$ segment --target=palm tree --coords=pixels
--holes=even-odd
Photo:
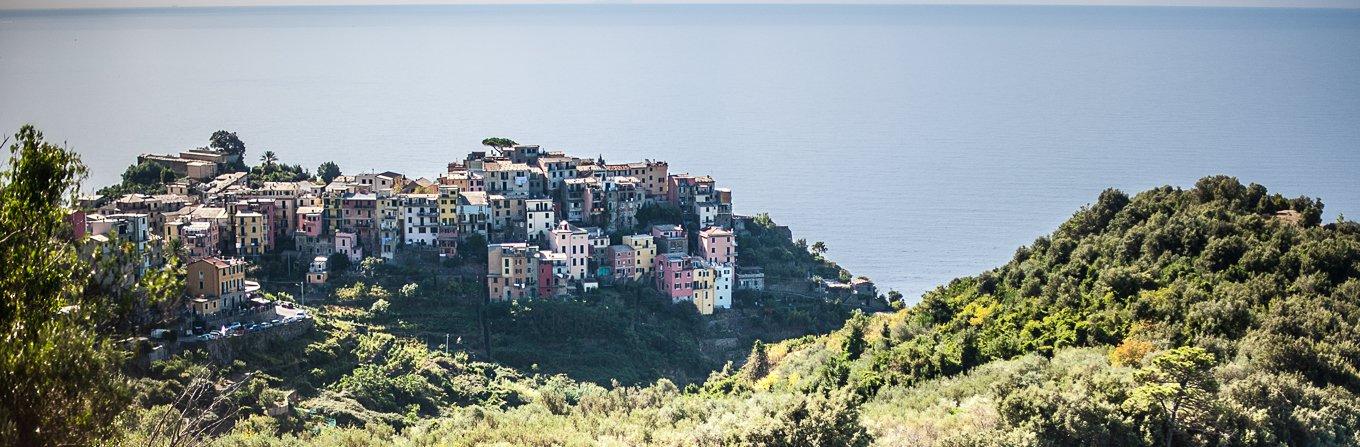
[[[278,160],[275,153],[272,151],[265,151],[261,157],[263,164],[267,166],[271,166],[275,164]]]

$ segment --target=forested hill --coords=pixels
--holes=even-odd
[[[865,421],[879,433],[920,433],[921,428],[945,424],[936,441],[973,432],[971,444],[1038,439],[1044,444],[1349,445],[1360,443],[1360,403],[1360,225],[1344,220],[1320,227],[1321,201],[1307,198],[1286,199],[1254,184],[1245,186],[1232,177],[1204,177],[1191,189],[1161,187],[1131,197],[1109,189],[1049,235],[1017,250],[1011,262],[973,277],[961,278],[924,295],[919,305],[896,314],[854,319],[832,336],[791,341],[754,356],[766,359],[767,365],[746,369],[770,374],[739,374],[708,384],[726,389],[828,389],[842,383],[869,399]],[[971,397],[987,400],[998,420],[963,422],[952,416],[907,416],[934,406],[925,395],[962,402]],[[975,372],[973,388],[954,389],[958,382],[931,379],[965,373],[986,362],[1028,356]]]
[[[1352,223],[1318,227],[1323,204],[1308,198],[1289,199],[1269,194],[1261,185],[1244,186],[1231,177],[1211,177],[1200,180],[1193,189],[1158,188],[1130,198],[1120,191],[1106,190],[1095,203],[1079,211],[1052,234],[1018,250],[1010,263],[975,277],[959,279],[924,296],[921,304],[909,312],[905,334],[881,361],[889,379],[900,381],[951,373],[984,361],[1033,352],[1047,354],[1066,346],[1128,345],[1149,344],[1154,347],[1199,346],[1224,359],[1242,357],[1260,365],[1303,374],[1318,385],[1338,385],[1360,392],[1360,332],[1355,330],[1360,286],[1360,227]],[[939,343],[958,347],[950,356],[932,355]]]

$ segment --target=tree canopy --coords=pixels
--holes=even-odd
[[[482,145],[490,147],[500,151],[518,145],[515,141],[507,138],[499,137],[490,137],[482,140]]]
[[[324,183],[329,184],[336,178],[343,174],[337,164],[331,161],[321,163],[317,169],[316,174]]]
[[[66,215],[86,171],[77,154],[43,140],[43,135],[32,126],[23,126],[15,136],[6,170],[0,173],[0,272],[0,363],[0,444],[33,446],[89,444],[113,434],[113,419],[126,404],[125,382],[120,372],[122,357],[108,339],[96,329],[103,300],[84,294],[85,279],[91,275],[90,265],[81,259],[73,242],[65,238],[69,231]]]

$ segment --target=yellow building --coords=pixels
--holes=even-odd
[[[191,262],[186,268],[185,289],[194,312],[200,315],[210,315],[237,305],[245,300],[246,288],[244,277],[246,263],[239,259],[225,259],[210,257]]]
[[[246,211],[238,213],[233,217],[235,240],[238,255],[260,256],[266,251],[268,234],[266,229],[267,225],[264,215],[256,212]]]
[[[693,270],[693,276],[694,280],[693,289],[693,301],[700,314],[711,315],[714,311],[716,297],[715,282],[715,278],[716,272],[712,268],[697,266]]]
[[[635,252],[635,259],[636,265],[634,270],[633,279],[636,280],[646,277],[650,277],[653,272],[653,262],[656,255],[656,248],[653,237],[649,234],[640,234],[636,235],[628,235],[622,236],[622,244],[627,245],[633,248]]]
[[[457,213],[459,190],[458,186],[444,185],[439,187],[438,206],[438,221],[441,226],[456,227],[458,223]]]

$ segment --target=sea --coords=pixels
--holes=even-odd
[[[956,277],[972,275],[1009,261],[1016,248],[1048,233],[1108,187],[1134,192],[1162,185],[1188,187],[1204,175],[1227,174],[1289,196],[1310,195],[1326,202],[1326,220],[1360,215],[1360,10],[1239,8],[976,6],[670,5],[576,5],[193,8],[0,12],[0,130],[9,135],[27,122],[81,154],[90,171],[84,190],[114,183],[140,152],[171,153],[200,146],[219,128],[238,132],[253,160],[266,150],[309,168],[334,160],[347,173],[391,170],[431,179],[491,135],[612,162],[663,159],[675,173],[709,174],[732,190],[737,214],[768,213],[802,239],[825,242],[830,260],[912,298]]]

